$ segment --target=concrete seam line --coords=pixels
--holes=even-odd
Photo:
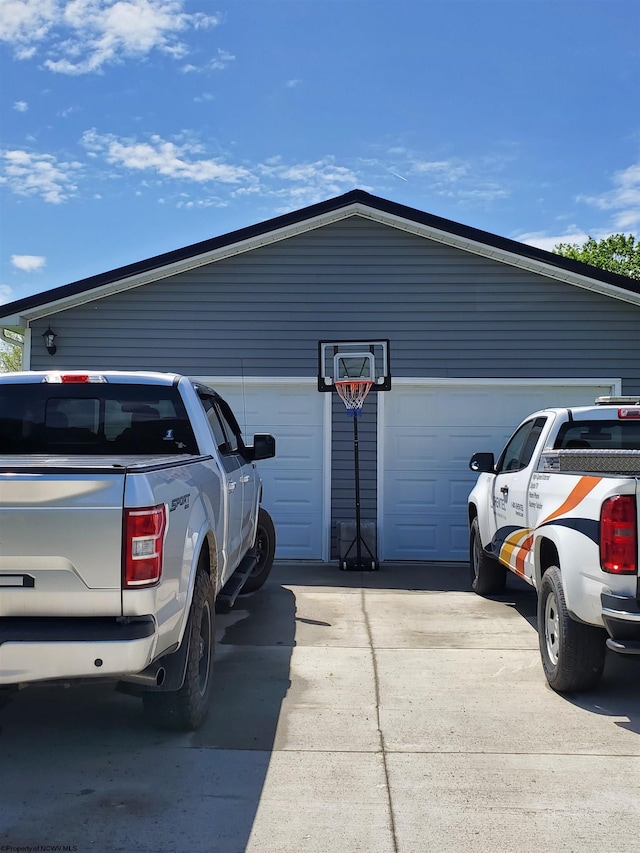
[[[362,587],[360,592],[361,602],[361,608],[363,613],[371,655],[375,690],[376,714],[376,722],[380,745],[387,796],[388,811],[393,844],[393,853],[398,853],[398,846],[394,812],[390,784],[386,749],[380,719],[380,695],[378,669],[370,622],[366,606],[365,591]]]

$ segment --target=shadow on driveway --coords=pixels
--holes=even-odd
[[[289,687],[290,658],[295,639],[295,597],[290,590],[272,582],[255,595],[239,600],[231,614],[217,616],[216,629],[217,646],[214,673],[217,693],[207,720],[197,733],[177,734],[153,730],[145,724],[141,700],[116,692],[111,684],[86,684],[78,686],[32,686],[20,692],[0,714],[0,843],[17,846],[76,845],[78,851],[174,851],[236,853],[246,848],[267,773],[282,704]]]

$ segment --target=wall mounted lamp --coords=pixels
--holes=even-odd
[[[57,348],[54,342],[56,337],[56,335],[49,326],[42,336],[44,340],[45,347],[50,355],[55,355]]]

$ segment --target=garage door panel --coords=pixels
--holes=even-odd
[[[263,426],[268,423],[299,425],[303,426],[310,422],[317,422],[317,415],[322,408],[318,393],[313,389],[282,386],[268,388],[248,383],[244,390],[212,383],[231,406],[241,424],[255,424]],[[256,396],[256,388],[261,389]]]
[[[231,406],[241,426],[246,441],[250,443],[254,433],[272,433],[276,439],[276,458],[258,461],[257,467],[263,482],[263,505],[272,516],[275,524],[277,541],[276,556],[282,559],[321,559],[323,554],[323,536],[328,536],[328,526],[323,520],[324,470],[324,395],[318,394],[315,384],[262,383],[249,380],[236,384],[209,380],[211,384]]]
[[[417,427],[404,429],[389,427],[387,431],[385,452],[387,456],[387,461],[390,468],[413,468],[416,460],[420,460],[420,464],[425,466],[433,464],[437,456],[437,433],[433,430],[427,431],[426,429]]]
[[[308,433],[290,433],[280,429],[276,439],[277,458],[284,464],[300,464],[298,463],[312,464],[316,467],[320,467],[323,449],[322,442],[322,432],[320,428],[314,429],[309,428]],[[277,425],[273,425],[274,432],[278,429]]]
[[[402,560],[435,559],[438,551],[437,546],[438,529],[437,524],[423,520],[409,520],[404,517],[391,514],[388,521],[397,530],[397,540],[394,551],[394,559]]]
[[[479,450],[492,450],[503,445],[496,445],[496,436],[489,430],[478,431],[474,428],[448,427],[421,431],[413,428],[390,427],[387,431],[385,450],[385,465],[386,469],[422,470],[445,469],[449,471],[459,468],[465,469],[472,454]],[[504,430],[499,433],[498,441],[505,443],[510,433],[505,434]]]
[[[398,535],[397,551],[393,559],[410,561],[419,560],[440,560],[445,559],[459,561],[468,561],[468,529],[465,521],[448,525],[448,516],[435,515],[425,520],[417,521],[411,521],[402,516],[392,517],[391,522],[397,525]],[[449,556],[445,558],[441,555],[446,551]]]
[[[448,472],[443,471],[430,477],[421,477],[417,475],[408,476],[404,474],[400,476],[390,475],[387,481],[387,487],[390,492],[397,495],[393,508],[393,512],[427,512],[436,510],[446,515],[448,508],[466,508],[469,493],[473,487],[477,476],[470,471],[468,477],[448,476]]]
[[[296,472],[286,473],[275,471],[269,479],[269,499],[272,505],[280,507],[306,507],[308,512],[313,507],[317,507],[322,494],[322,489],[317,476]],[[263,482],[268,482],[263,477]]]
[[[482,386],[476,389],[461,389],[455,386],[441,388],[422,388],[414,391],[415,396],[413,400],[408,397],[406,388],[396,388],[390,392],[387,408],[394,410],[394,422],[401,424],[410,422],[430,427],[446,426],[450,424],[474,424],[478,426],[491,426],[505,422],[514,410],[518,411],[524,408],[525,416],[532,410],[530,406],[531,397],[526,392],[515,389],[509,392],[509,399],[496,399],[492,408],[486,409],[487,389]]]
[[[460,522],[450,522],[448,527],[443,519],[443,527],[448,533],[447,549],[450,555],[449,559],[455,561],[467,561],[469,558],[469,530],[465,512],[464,521]]]
[[[408,476],[404,473],[396,475],[391,474],[389,480],[389,491],[396,495],[393,507],[395,511],[412,511],[416,512],[430,510],[436,505],[437,497],[437,482],[434,478],[430,479],[416,475]]]
[[[466,508],[468,496],[476,481],[477,475],[470,471],[468,477],[454,477],[449,480],[449,505],[452,507],[461,507]]]
[[[607,383],[568,387],[559,382],[555,385],[468,384],[434,385],[416,383],[397,386],[386,395],[383,411],[383,494],[381,512],[381,555],[382,559],[449,560],[468,560],[467,499],[477,477],[467,466],[473,452],[490,451],[498,455],[520,421],[536,410],[552,406],[590,404],[598,396],[612,391]]]
[[[277,545],[277,554],[280,559],[317,559],[322,549],[322,529],[317,523],[316,514],[311,512],[306,514],[298,511],[294,514],[286,512],[274,513],[274,521],[277,517],[276,529]]]

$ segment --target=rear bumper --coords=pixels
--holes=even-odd
[[[60,679],[93,678],[112,678],[142,671],[152,661],[157,641],[157,630],[155,620],[150,616],[124,622],[107,619],[0,618],[0,685],[6,685]]]
[[[621,654],[640,655],[640,604],[635,597],[618,596],[608,593],[601,593],[601,600],[603,621],[608,632],[607,647]]]

